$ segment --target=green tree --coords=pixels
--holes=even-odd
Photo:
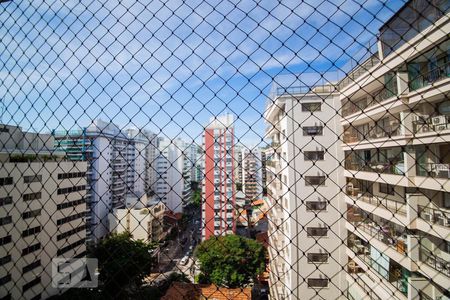
[[[195,190],[193,193],[192,199],[192,203],[194,206],[195,207],[200,207],[201,205],[202,200],[201,199],[201,190]]]
[[[235,235],[228,235],[219,237],[212,237],[198,245],[195,251],[196,256],[200,262],[200,268],[202,281],[206,281],[220,286],[224,286],[233,288],[238,287],[244,287],[254,279],[259,274],[265,270],[265,249],[259,242],[250,239]]]
[[[111,298],[123,298],[129,288],[139,287],[142,283],[143,279],[150,273],[154,260],[151,255],[151,250],[155,248],[154,245],[146,243],[142,241],[133,241],[129,233],[114,234],[100,242],[92,251],[93,256],[98,259],[98,265],[100,273],[99,280],[103,285],[103,291],[108,294]]]

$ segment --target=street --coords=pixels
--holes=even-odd
[[[161,247],[159,254],[159,263],[152,274],[147,279],[150,284],[156,284],[165,279],[173,272],[183,273],[194,283],[194,264],[193,253],[198,242],[201,238],[201,212],[199,208],[191,208],[187,207],[184,212],[186,216],[183,219],[185,223],[181,224],[178,234],[174,240],[169,241],[165,247]],[[189,257],[184,265],[180,262],[184,256]],[[184,231],[180,228],[185,228]]]

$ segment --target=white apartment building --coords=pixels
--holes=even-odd
[[[341,240],[346,238],[345,223],[341,216],[346,211],[340,191],[345,184],[339,165],[343,158],[343,152],[338,142],[341,128],[336,110],[340,108],[339,95],[331,84],[324,83],[323,85],[308,87],[277,87],[268,103],[264,117],[268,124],[266,135],[273,141],[266,151],[267,186],[270,210],[268,214],[269,228],[269,241],[270,271],[269,282],[271,299],[340,299],[341,291],[346,290],[345,275],[342,271],[342,266],[348,262]]]
[[[127,203],[125,208],[114,209],[113,213],[109,215],[110,232],[115,233],[129,232],[134,240],[141,240],[145,242],[159,242],[163,237],[163,220],[165,208],[165,204],[162,202],[154,201],[154,199],[146,197],[148,195],[143,195],[140,199],[132,196],[127,197]]]
[[[62,292],[52,287],[51,280],[52,269],[51,260],[57,257],[85,257],[86,223],[86,179],[87,163],[83,161],[68,161],[64,158],[65,152],[54,152],[54,141],[52,135],[23,132],[19,126],[0,125],[0,159],[1,163],[0,178],[0,299],[43,299]]]
[[[388,21],[380,29],[377,52],[359,65],[339,84],[342,107],[341,125],[344,131],[342,149],[345,153],[345,176],[347,183],[345,201],[348,205],[346,227],[348,231],[347,252],[349,262],[346,276],[349,285],[348,294],[350,299],[420,299],[433,300],[450,299],[450,99],[450,8],[449,1],[409,1]]]
[[[146,159],[145,161],[146,165],[145,170],[146,168],[145,190],[146,194],[154,195],[156,188],[157,176],[156,165],[157,161],[156,161],[158,154],[158,136],[152,132],[147,130],[143,130],[145,137],[148,142],[146,149],[146,153],[145,155]]]
[[[128,137],[126,132],[121,131],[115,124],[96,119],[89,127],[78,130],[60,131],[53,131],[57,149],[65,152],[68,158],[75,161],[88,161],[88,167],[87,175],[88,185],[88,191],[87,195],[89,216],[87,217],[88,225],[88,238],[90,242],[95,242],[103,237],[109,232],[108,215],[114,208],[119,208],[125,206],[125,196],[135,187],[127,177],[136,178],[128,172],[130,166],[134,166],[136,156],[133,144]]]
[[[156,195],[158,200],[166,204],[167,208],[174,213],[182,213],[183,204],[183,200],[184,180],[183,175],[184,165],[184,161],[182,153],[182,146],[180,141],[172,140],[165,138],[159,138],[158,150],[159,152],[156,161],[157,182],[156,183]]]
[[[242,182],[242,190],[246,197],[247,203],[262,198],[263,194],[263,183],[262,154],[259,149],[255,148],[248,149],[246,148],[242,150],[241,156],[242,158],[241,164]]]
[[[239,144],[235,145],[235,168],[234,173],[235,181],[235,185],[242,185],[243,181],[242,165],[243,163],[243,150],[245,149],[243,145]]]
[[[139,197],[148,192],[147,189],[150,185],[148,173],[147,166],[148,168],[148,156],[149,150],[148,148],[152,146],[144,132],[134,128],[126,130],[129,140],[129,144],[127,148],[127,194]]]

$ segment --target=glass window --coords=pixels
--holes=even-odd
[[[304,154],[304,160],[307,161],[311,161],[324,160],[324,151],[305,151]]]
[[[303,128],[303,135],[306,136],[310,136],[323,135],[323,126],[306,126],[304,127]]]
[[[301,104],[303,113],[304,112],[312,112],[321,111],[321,103],[319,102],[315,102],[311,103],[303,103]]]

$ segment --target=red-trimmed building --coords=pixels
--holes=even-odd
[[[203,181],[203,197],[205,200],[202,205],[202,239],[205,240],[214,235],[222,235],[236,232],[236,222],[234,214],[235,202],[234,157],[234,132],[233,121],[234,119],[232,115],[225,115],[211,119],[209,124],[205,129],[203,146],[205,151],[205,175]]]

